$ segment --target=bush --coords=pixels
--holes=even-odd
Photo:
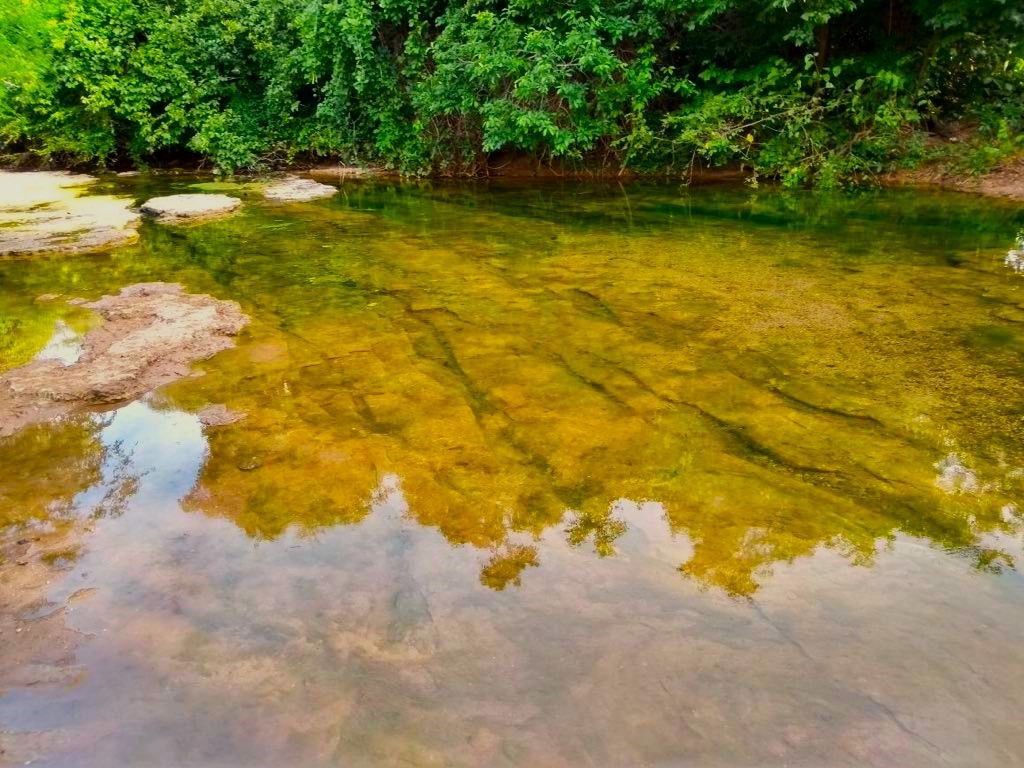
[[[980,169],[1021,148],[1024,72],[1020,39],[1024,17],[1015,4],[991,0],[596,0],[563,5],[531,0],[10,0],[0,14],[0,143],[60,161],[104,164],[127,159],[139,164],[170,153],[198,155],[227,171],[320,156],[381,163],[411,173],[485,173],[490,157],[499,151],[610,168],[683,173],[695,163],[742,165],[791,185],[837,186],[921,155],[921,135],[952,120],[977,124],[985,141],[965,162]]]

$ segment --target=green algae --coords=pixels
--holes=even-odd
[[[265,183],[253,181],[208,181],[206,182],[198,182],[188,185],[191,189],[205,192],[228,193],[253,193],[260,192],[266,185]]]

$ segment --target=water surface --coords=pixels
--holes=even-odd
[[[133,282],[163,280],[240,303],[253,320],[235,348],[200,365],[203,373],[120,408],[30,428],[0,444],[0,524],[17,532],[62,523],[79,531],[39,611],[91,590],[62,620],[86,637],[68,661],[75,673],[60,683],[10,687],[0,695],[0,732],[49,735],[31,755],[39,764],[67,766],[514,766],[1024,765],[1024,581],[1019,572],[1024,536],[1024,277],[1005,260],[1024,218],[1013,206],[964,196],[899,191],[833,196],[763,190],[602,185],[482,186],[358,183],[326,202],[274,206],[243,187],[243,214],[185,229],[144,223],[140,243],[108,254],[0,261],[0,366],[11,367],[41,355],[72,362],[92,318],[65,299],[111,293]],[[187,190],[194,180],[138,178],[96,187],[139,196]],[[195,413],[214,402],[248,414],[237,424],[203,429]]]

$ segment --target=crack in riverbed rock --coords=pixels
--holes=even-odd
[[[241,206],[241,199],[223,194],[179,194],[152,198],[141,206],[141,212],[163,222],[172,223],[187,221],[203,220],[232,213]]]
[[[191,374],[191,363],[205,359],[234,345],[234,337],[249,321],[237,303],[184,292],[179,284],[147,283],[125,287],[117,296],[106,296],[85,306],[98,312],[105,322],[82,339],[82,354],[76,362],[67,366],[56,360],[37,360],[0,375],[0,436],[10,435],[27,425],[55,418],[86,407],[109,405],[135,399],[167,383]]]
[[[57,172],[0,172],[0,257],[45,252],[84,252],[129,243],[137,239],[138,214],[130,209],[132,199],[105,195],[82,195],[83,188],[95,182],[95,177]]]

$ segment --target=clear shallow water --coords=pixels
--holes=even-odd
[[[276,207],[249,196],[244,214],[180,230],[145,224],[140,244],[105,255],[0,261],[0,361],[15,366],[41,353],[73,356],[89,314],[40,294],[93,297],[138,281],[167,280],[239,302],[253,320],[235,348],[199,366],[206,372],[118,410],[33,428],[0,443],[0,517],[7,526],[60,520],[81,528],[79,543],[46,594],[55,607],[84,589],[96,590],[65,615],[69,626],[89,636],[74,653],[75,682],[7,689],[0,698],[0,731],[55,733],[40,757],[52,765],[673,765],[1024,765],[1018,714],[1024,701],[1024,581],[1020,574],[1024,469],[1024,277],[1003,262],[1024,220],[1017,208],[963,196],[894,192],[847,196],[633,186],[464,187],[358,184],[327,202]],[[194,413],[214,402],[249,414],[242,423],[203,430]],[[139,196],[186,189],[188,183],[138,179],[113,186]]]

